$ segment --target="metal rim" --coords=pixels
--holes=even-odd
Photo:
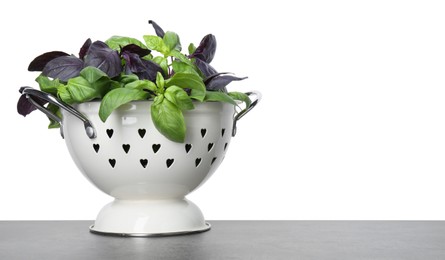
[[[96,138],[96,133],[95,129],[90,121],[84,115],[68,104],[67,104],[48,93],[34,89],[30,87],[22,87],[19,92],[23,94],[34,104],[34,106],[52,119],[58,122],[62,126],[62,119],[57,116],[34,100],[33,97],[44,100],[61,108],[65,110],[73,115],[79,119],[84,123],[85,131],[88,137],[92,139]],[[251,100],[251,104],[239,112],[234,115],[232,132],[232,136],[236,136],[236,123],[246,114],[257,105],[260,100],[262,96],[260,92],[256,91],[251,91],[245,93]],[[61,129],[61,134],[63,138],[63,127]],[[250,96],[255,96],[255,98],[251,99]]]
[[[164,233],[130,233],[110,232],[106,232],[94,230],[94,224],[89,227],[90,232],[94,234],[106,236],[123,237],[160,237],[177,236],[188,235],[200,233],[208,231],[211,229],[211,225],[209,223],[205,222],[206,227],[202,229],[187,231],[166,232]]]

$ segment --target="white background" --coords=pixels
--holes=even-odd
[[[238,135],[233,139],[225,161],[206,184],[189,196],[203,211],[207,219],[445,219],[445,5],[443,1],[285,1],[225,1],[217,3],[206,1],[31,1],[14,0],[1,8],[1,117],[0,220],[23,219],[94,219],[100,208],[112,199],[90,184],[75,167],[57,130],[48,130],[46,116],[37,112],[25,118],[15,113],[19,87],[25,85],[37,86],[34,80],[36,73],[27,72],[27,66],[34,57],[44,52],[58,50],[76,54],[86,38],[105,40],[112,35],[124,35],[142,39],[142,35],[155,33],[146,20],[153,19],[165,29],[178,32],[184,47],[190,42],[197,44],[206,33],[213,33],[218,39],[218,49],[213,64],[219,71],[230,71],[250,79],[229,85],[229,90],[248,91],[255,88],[263,93],[263,100],[252,112],[240,121]]]

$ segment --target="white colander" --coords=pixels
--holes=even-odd
[[[72,107],[47,94],[31,88],[25,88],[22,93],[26,94],[30,101],[46,114],[61,123],[61,131],[73,160],[81,171],[95,186],[116,199],[101,210],[94,224],[90,229],[94,233],[134,236],[144,236],[185,234],[209,230],[210,226],[205,220],[199,208],[184,197],[204,183],[213,173],[223,160],[236,129],[236,122],[259,102],[260,96],[258,92],[246,93],[255,98],[250,106],[239,112],[230,104],[218,102],[195,103],[195,109],[184,113],[187,129],[185,143],[176,143],[169,140],[156,130],[150,115],[151,101],[135,101],[120,107],[112,113],[104,124],[98,116],[100,102],[95,101],[79,104]],[[63,121],[35,102],[36,98],[44,99],[62,108]]]

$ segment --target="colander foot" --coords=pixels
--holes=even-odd
[[[205,222],[203,215],[199,208],[193,203],[186,199],[162,200],[117,200],[106,205],[100,212],[94,224],[90,227],[90,231],[97,234],[123,236],[138,236],[143,237],[180,235],[196,233],[207,231],[210,229],[210,225]]]

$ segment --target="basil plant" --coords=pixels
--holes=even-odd
[[[56,96],[66,103],[73,104],[97,100],[101,101],[99,113],[101,120],[105,122],[111,113],[120,106],[129,102],[137,100],[152,100],[151,114],[154,125],[166,137],[175,142],[184,142],[186,131],[183,111],[194,109],[194,102],[217,101],[227,102],[236,105],[241,101],[249,105],[250,99],[242,92],[228,92],[226,86],[233,81],[245,80],[230,73],[222,73],[213,68],[210,64],[214,57],[217,45],[215,36],[211,34],[206,35],[197,47],[191,43],[188,47],[188,54],[182,53],[182,46],[178,34],[170,31],[165,32],[160,26],[153,21],[148,21],[154,28],[156,35],[143,35],[143,41],[130,37],[114,36],[105,41],[94,41],[87,39],[80,49],[78,56],[73,55],[60,51],[47,52],[35,58],[30,64],[28,70],[41,72],[36,80],[41,90]],[[36,109],[23,94],[18,101],[18,112],[24,116]],[[42,100],[36,101],[61,117],[59,108]],[[58,123],[50,119],[49,129],[60,127]]]

